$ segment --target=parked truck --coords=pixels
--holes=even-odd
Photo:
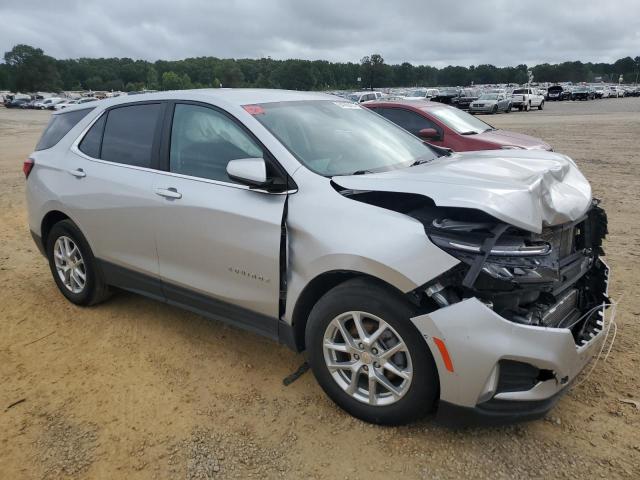
[[[512,106],[521,111],[528,111],[535,107],[541,110],[544,108],[544,96],[538,93],[537,89],[529,88],[525,88],[515,89],[512,94]]]

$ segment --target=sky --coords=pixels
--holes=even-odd
[[[98,57],[125,57],[150,60],[211,56],[222,58],[295,58],[358,62],[363,56],[379,52],[388,64],[407,62],[437,66],[492,64],[499,66],[531,65],[575,60],[598,62],[612,62],[624,56],[640,56],[640,0],[539,0],[531,1],[509,0],[365,0],[108,0],[0,0],[0,55],[21,43],[41,48],[49,55],[59,58]]]

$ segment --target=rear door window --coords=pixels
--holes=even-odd
[[[124,106],[109,110],[104,129],[100,158],[104,160],[128,165],[151,168],[154,141],[162,107],[161,103]]]
[[[94,108],[86,108],[88,109],[75,110],[64,113],[53,115],[50,120],[37,145],[35,151],[48,149],[54,146],[81,120]]]

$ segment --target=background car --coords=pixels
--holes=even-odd
[[[514,90],[512,94],[512,106],[517,108],[521,111],[528,111],[535,107],[542,111],[544,104],[544,96],[539,94],[536,89],[530,88],[520,88]]]
[[[39,109],[48,109],[49,107],[53,107],[55,104],[63,102],[65,99],[58,97],[49,97],[51,98],[46,98],[42,100],[38,101],[34,104],[34,108]]]
[[[445,104],[453,105],[457,105],[458,99],[460,92],[458,88],[441,88],[436,96],[432,97],[432,101]]]
[[[609,98],[610,96],[610,90],[607,86],[599,85],[594,87],[594,89],[595,93],[598,98]]]
[[[480,92],[474,89],[465,88],[460,90],[455,106],[459,108],[464,110],[468,110],[470,104],[479,98]]]
[[[357,103],[361,103],[379,99],[383,96],[381,92],[373,91],[364,91],[362,92],[355,92],[347,96],[347,99]]]
[[[30,101],[29,99],[21,98],[16,98],[16,99],[5,101],[5,107],[8,108],[20,108],[24,105],[29,103]]]
[[[614,87],[612,89],[611,95],[612,97],[621,98],[625,96],[625,90],[622,88],[618,86]]]
[[[552,150],[551,146],[542,140],[524,134],[497,129],[474,116],[457,108],[437,103],[417,100],[411,101],[406,100],[391,102],[381,101],[368,103],[363,106],[376,112],[429,143],[437,146],[451,149],[455,151],[466,151],[508,149],[523,149]]]
[[[472,102],[469,106],[469,113],[489,113],[493,114],[500,112],[510,113],[512,107],[510,98],[507,98],[505,94],[491,93],[486,93],[481,95],[478,99]]]
[[[63,101],[58,103],[51,106],[50,109],[55,110],[61,110],[66,108],[72,105],[75,105],[79,103],[79,99],[66,99]]]
[[[590,100],[594,99],[594,93],[587,87],[583,86],[579,86],[572,89],[571,100]]]
[[[428,88],[426,89],[420,89],[411,91],[403,98],[410,100],[428,100],[439,95],[439,90],[435,88]]]
[[[570,92],[566,90],[560,85],[557,85],[549,87],[547,96],[547,100],[552,101],[557,101],[564,100],[570,97]]]

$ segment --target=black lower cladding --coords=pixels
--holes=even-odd
[[[472,407],[464,407],[444,401],[440,401],[435,419],[439,423],[452,428],[457,428],[483,426],[497,426],[535,420],[541,418],[554,407],[565,392],[566,388],[546,399],[533,401],[512,401],[492,399]]]
[[[33,240],[41,254],[46,256],[46,252],[41,236],[37,234],[31,230],[30,232]]]
[[[294,336],[291,326],[284,322],[274,318],[239,307],[186,288],[162,282],[159,278],[140,273],[102,260],[97,260],[107,284],[171,304],[209,318],[249,331],[256,333],[279,342],[295,350]]]

